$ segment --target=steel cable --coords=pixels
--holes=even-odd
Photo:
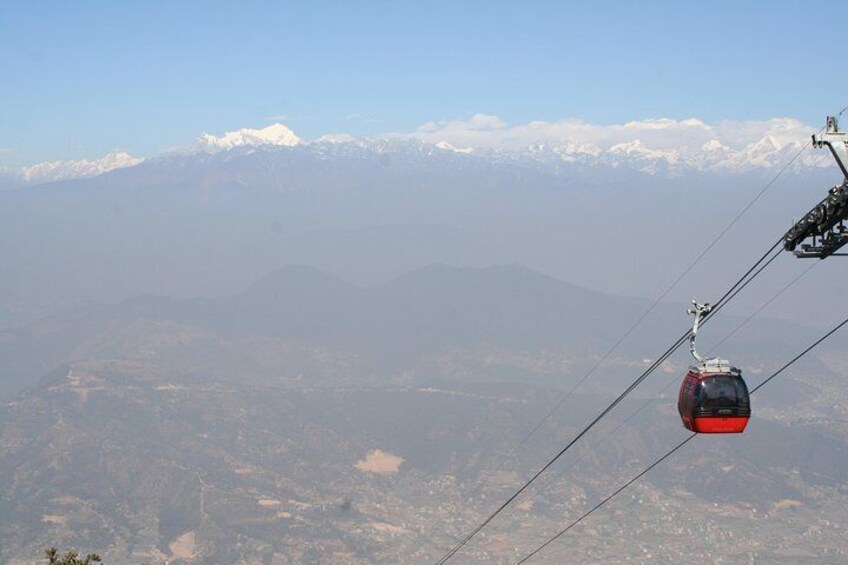
[[[626,483],[571,523],[533,551],[518,561],[515,565],[521,565],[530,559],[597,510],[662,462],[667,459],[697,435],[694,432]],[[848,318],[847,317],[789,361],[750,391],[752,395],[775,378],[848,323]]]

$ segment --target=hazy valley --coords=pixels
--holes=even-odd
[[[420,139],[296,141],[277,129],[279,144],[245,142],[234,133],[205,140],[225,147],[164,155],[92,176],[12,187],[0,193],[0,396],[0,563],[34,563],[49,544],[100,552],[109,563],[432,563],[581,429],[690,326],[685,311],[689,299],[715,300],[786,227],[792,213],[806,209],[833,175],[814,160],[801,161],[721,239],[715,238],[769,179],[769,163],[785,158],[798,146],[754,139],[734,154],[710,144],[736,168],[721,167],[701,152],[647,153],[641,144],[600,153],[537,145],[523,151],[471,151]],[[836,337],[756,395],[750,429],[740,437],[700,437],[546,551],[547,562],[844,562],[848,455],[845,338]],[[513,562],[602,499],[686,435],[675,408],[678,383],[690,361],[683,348],[456,558],[458,562]],[[822,263],[791,288],[786,284],[810,265],[787,256],[753,284],[701,334],[702,347],[732,359],[753,387],[830,326],[842,293],[838,264]],[[564,398],[563,404],[525,444],[524,437]],[[711,241],[716,245],[689,272],[685,269]],[[687,274],[654,308],[652,304],[682,273]],[[650,309],[636,330],[610,349]],[[590,379],[565,397],[598,364]]]
[[[28,564],[49,543],[96,549],[111,562],[430,562],[552,453],[647,364],[646,355],[659,353],[654,335],[675,335],[682,325],[681,305],[662,306],[646,324],[644,333],[623,346],[512,459],[506,455],[569,388],[593,366],[620,331],[621,321],[635,319],[651,303],[588,291],[518,266],[471,269],[434,265],[377,287],[358,287],[306,267],[282,269],[235,295],[201,299],[144,298],[60,315],[2,335],[5,360],[19,358],[18,369],[4,368],[6,390],[17,390],[0,409],[0,473],[3,561]],[[839,348],[831,349],[754,400],[757,418],[743,438],[701,438],[627,496],[552,549],[549,559],[616,560],[622,555],[645,563],[714,556],[716,543],[728,560],[752,559],[788,563],[810,558],[841,562],[846,489],[843,473],[848,455],[842,413],[848,405],[841,383],[847,364]],[[634,398],[463,556],[464,561],[511,562],[538,539],[606,494],[683,433],[674,406],[677,383],[688,361],[681,352]],[[773,319],[752,321],[727,352],[744,351],[749,383],[779,365],[794,342],[809,340],[814,332]],[[739,535],[733,524],[755,525]],[[645,551],[634,555],[632,536]],[[743,321],[730,317],[722,331]]]

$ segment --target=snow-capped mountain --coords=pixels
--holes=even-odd
[[[689,172],[730,174],[770,169],[788,162],[804,145],[816,128],[790,118],[778,118],[761,121],[725,121],[709,124],[697,119],[654,119],[607,125],[592,124],[577,120],[509,125],[496,116],[477,115],[465,120],[427,124],[411,135],[442,147],[469,147],[478,155],[495,152],[502,158],[544,163],[561,169],[565,162],[583,169],[600,166],[635,170],[654,175],[663,174],[675,176]],[[830,166],[827,155],[811,151],[802,154],[796,162],[797,168]]]
[[[291,130],[278,122],[267,127],[260,129],[243,128],[232,132],[227,132],[220,136],[204,133],[197,139],[197,146],[203,150],[227,150],[240,147],[276,146],[289,147],[299,145],[303,141]]]
[[[495,116],[474,116],[469,120],[427,125],[412,133],[396,133],[373,137],[360,137],[342,133],[325,135],[310,141],[303,140],[285,125],[278,123],[259,129],[245,128],[216,135],[204,133],[192,145],[153,160],[181,155],[184,159],[204,155],[209,159],[230,160],[240,152],[265,151],[272,160],[275,152],[295,151],[284,159],[288,162],[297,156],[325,160],[375,157],[384,165],[391,159],[411,166],[418,159],[439,157],[476,167],[491,165],[515,165],[554,175],[566,174],[576,178],[605,170],[632,171],[654,176],[677,177],[688,174],[736,174],[771,171],[789,162],[801,151],[813,128],[796,120],[784,118],[755,122],[722,122],[710,125],[696,119],[678,120],[663,119],[637,121],[611,125],[596,125],[578,121],[540,122],[509,126]],[[46,162],[21,169],[16,176],[25,184],[94,176],[108,171],[140,164],[143,160],[124,153],[113,153],[100,159]],[[825,152],[805,151],[794,161],[793,170],[829,167],[833,164]]]
[[[24,182],[35,184],[59,180],[93,177],[114,170],[134,166],[144,161],[144,159],[134,157],[125,152],[114,152],[97,159],[64,160],[45,162],[21,169],[20,176]]]
[[[341,134],[328,134],[311,141],[304,141],[283,124],[275,124],[262,129],[242,129],[217,136],[203,133],[194,149],[209,152],[242,148],[300,147],[323,158],[373,153],[382,155],[393,152],[427,154],[441,151],[496,162],[548,167],[552,173],[577,169],[584,171],[596,167],[633,170],[652,175],[681,175],[687,172],[731,174],[771,169],[788,161],[800,150],[813,128],[793,119],[781,118],[757,122],[721,122],[713,125],[694,118],[682,120],[656,119],[601,126],[578,121],[540,122],[510,126],[496,116],[476,115],[468,120],[426,125],[411,134],[390,134],[370,138]],[[825,167],[830,165],[827,155],[808,152],[799,158],[795,167]]]
[[[473,152],[473,148],[469,147],[465,148],[457,148],[445,141],[435,143],[436,147],[443,150],[450,151],[458,153],[463,153],[468,154]]]

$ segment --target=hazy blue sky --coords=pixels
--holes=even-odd
[[[751,119],[790,116],[815,124],[848,103],[848,83],[839,46],[844,42],[848,2],[753,2],[251,2],[36,2],[0,3],[0,165],[17,166],[47,159],[93,157],[119,147],[142,157],[189,142],[204,130],[213,133],[282,121],[305,139],[339,131],[357,134],[412,130],[426,121],[462,118],[478,113],[496,114],[510,123],[573,118],[604,124],[647,118]]]

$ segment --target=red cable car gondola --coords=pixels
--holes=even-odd
[[[696,307],[687,312],[696,316],[690,341],[690,351],[700,365],[691,367],[682,383],[679,395],[678,410],[685,427],[693,432],[702,433],[740,433],[744,431],[751,414],[749,394],[740,370],[731,366],[727,360],[719,359],[704,359],[695,351],[695,342],[698,326],[702,317],[710,311],[710,304],[701,305],[693,301]]]

